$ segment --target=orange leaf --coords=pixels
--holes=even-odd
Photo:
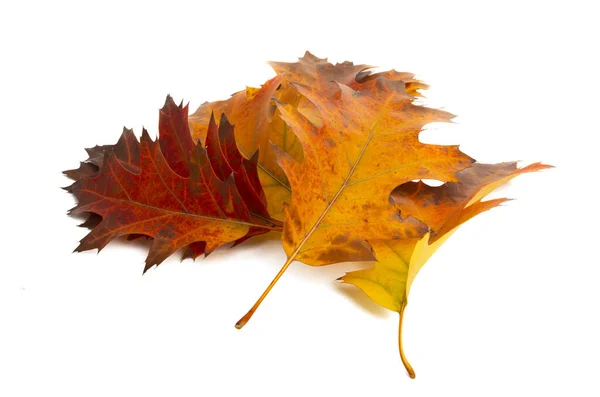
[[[422,224],[411,218],[401,219],[396,209],[388,204],[390,192],[398,185],[415,179],[424,178],[446,181],[456,181],[455,173],[469,166],[474,160],[459,151],[457,146],[430,145],[419,142],[418,135],[425,124],[435,121],[449,121],[453,116],[446,112],[413,105],[411,96],[405,93],[404,83],[380,77],[364,84],[360,92],[340,84],[337,91],[329,94],[310,87],[294,84],[299,92],[319,110],[323,126],[316,126],[291,105],[277,104],[283,119],[297,136],[303,147],[305,161],[299,162],[280,149],[276,149],[279,164],[286,173],[293,191],[291,203],[285,207],[283,243],[288,259],[274,281],[248,314],[238,322],[238,327],[243,326],[273,285],[293,260],[316,266],[338,262],[368,260],[373,258],[371,249],[365,240],[420,237],[427,231]]]
[[[299,83],[310,86],[327,93],[335,93],[338,89],[337,83],[346,84],[355,90],[370,89],[369,83],[380,77],[405,84],[406,92],[413,96],[418,96],[418,90],[428,87],[415,79],[412,74],[393,71],[372,74],[367,71],[372,66],[364,65],[355,65],[351,62],[332,64],[307,52],[304,56],[294,63],[277,62],[268,62],[279,76],[267,81],[260,89],[250,88],[234,94],[228,100],[206,103],[199,107],[195,113],[190,116],[190,125],[194,139],[205,141],[211,112],[225,113],[235,126],[236,138],[241,153],[248,159],[260,148],[258,160],[259,177],[265,192],[270,215],[277,219],[283,219],[283,203],[291,200],[291,186],[284,172],[279,166],[271,144],[276,146],[298,161],[302,161],[303,155],[302,148],[296,137],[282,119],[272,99],[282,102],[295,108],[317,126],[321,125],[320,114],[313,104],[301,95],[292,84]]]

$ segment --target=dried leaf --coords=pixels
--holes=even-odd
[[[237,244],[270,230],[281,231],[287,261],[260,298],[235,327],[243,327],[291,263],[296,260],[315,267],[345,261],[374,261],[372,268],[348,273],[339,280],[359,287],[377,303],[400,314],[399,335],[400,356],[412,378],[415,374],[402,351],[402,324],[411,286],[421,267],[461,224],[478,214],[503,203],[507,199],[481,200],[491,191],[520,174],[549,168],[539,162],[518,170],[515,163],[477,164],[455,146],[422,144],[418,135],[427,123],[452,120],[450,113],[415,105],[415,100],[427,86],[412,74],[394,71],[375,72],[371,66],[347,62],[332,64],[307,52],[297,63],[270,62],[277,75],[259,88],[248,88],[223,101],[205,103],[188,119],[188,108],[168,97],[159,114],[159,138],[154,142],[144,129],[140,144],[131,130],[125,129],[117,144],[87,148],[89,158],[76,169],[64,172],[76,182],[67,188],[79,201],[72,214],[90,214],[82,226],[92,229],[76,250],[99,249],[118,236],[152,238],[145,270],[159,263],[178,249],[184,249],[184,257],[197,257],[227,243]],[[432,188],[419,179],[435,179],[446,183]],[[213,114],[221,115],[218,126]]]
[[[267,217],[264,196],[256,175],[256,161],[243,159],[235,147],[233,128],[223,116],[220,129],[212,119],[210,128],[211,148],[208,152],[199,144],[193,145],[187,122],[187,108],[178,107],[168,98],[160,116],[160,138],[155,143],[144,130],[140,145],[129,130],[125,130],[118,144],[113,147],[103,147],[104,158],[100,163],[92,157],[91,164],[98,164],[102,168],[92,175],[77,180],[68,190],[74,194],[80,203],[70,212],[74,214],[88,213],[95,214],[95,221],[86,225],[94,227],[75,251],[101,249],[112,239],[127,235],[145,235],[153,238],[145,269],[161,262],[178,249],[189,247],[186,255],[194,257],[230,242],[239,243],[251,236],[281,229],[280,225]],[[124,152],[137,154],[132,156],[124,156]],[[169,155],[165,156],[162,150],[169,150]],[[97,216],[103,218],[98,224]]]
[[[314,124],[320,126],[320,114],[311,102],[299,94],[293,83],[304,84],[328,93],[335,93],[338,89],[337,83],[345,84],[359,91],[363,84],[375,80],[379,77],[384,77],[391,81],[402,81],[409,95],[418,96],[418,90],[428,87],[415,79],[413,74],[393,71],[372,74],[367,71],[372,66],[364,65],[355,65],[351,62],[345,62],[334,65],[308,52],[296,63],[268,62],[278,75],[264,84],[260,89],[252,88],[236,93],[229,100],[206,103],[199,107],[195,113],[190,116],[190,125],[194,139],[205,141],[211,113],[225,113],[236,127],[236,139],[241,153],[248,158],[260,148],[260,154],[258,160],[259,176],[269,204],[269,213],[276,219],[283,220],[283,203],[291,200],[291,186],[285,174],[278,164],[271,144],[276,146],[298,161],[302,161],[303,156],[302,148],[296,137],[282,119],[271,98],[294,107]],[[370,85],[365,85],[368,91]]]
[[[430,232],[419,238],[388,240],[370,240],[377,259],[372,268],[351,272],[340,278],[342,282],[352,284],[358,287],[377,303],[386,308],[400,313],[399,342],[401,357],[410,375],[414,378],[414,373],[403,352],[401,334],[402,318],[412,283],[420,269],[435,252],[459,226],[473,217],[506,201],[506,199],[497,199],[486,201],[480,201],[487,195],[501,185],[521,174],[546,169],[550,166],[537,163],[518,169],[515,163],[477,164],[456,174],[458,181],[437,187],[428,186],[422,182],[409,182],[398,187],[391,195],[396,207],[401,210],[402,215],[414,217],[429,226]]]
[[[459,151],[457,146],[430,145],[419,142],[418,136],[423,126],[434,121],[449,121],[453,116],[446,112],[413,105],[410,96],[404,91],[404,84],[381,77],[364,84],[360,92],[340,84],[337,92],[329,94],[310,87],[296,84],[298,91],[318,109],[323,123],[321,127],[317,127],[291,105],[278,104],[282,117],[299,139],[304,150],[304,162],[298,162],[282,150],[276,149],[279,164],[289,179],[293,192],[291,203],[285,207],[283,244],[288,260],[274,281],[252,309],[236,324],[239,328],[246,323],[270,289],[291,262],[296,260],[315,266],[345,261],[373,260],[371,249],[365,241],[394,238],[405,239],[422,236],[427,230],[412,218],[401,219],[396,209],[389,205],[389,194],[396,186],[415,179],[424,178],[445,181],[456,181],[455,173],[469,166],[474,160]]]

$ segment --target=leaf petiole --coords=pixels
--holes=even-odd
[[[407,371],[410,378],[414,379],[416,375],[412,367],[406,358],[403,350],[402,337],[402,328],[403,324],[404,312],[407,302],[406,298],[404,298],[401,307],[399,314],[398,340],[399,350],[400,356],[402,361]]]
[[[260,305],[265,298],[290,265],[293,261],[296,255],[292,255],[286,262],[266,289],[249,311],[235,324],[235,328],[240,329],[249,321]]]

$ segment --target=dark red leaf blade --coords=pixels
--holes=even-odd
[[[159,142],[162,152],[173,171],[184,177],[189,176],[189,170],[188,161],[191,153],[194,149],[196,145],[193,141],[190,132],[188,122],[188,106],[176,105],[172,97],[168,94],[164,106],[160,109],[159,116]]]
[[[71,210],[71,214],[90,214],[93,220],[84,223],[91,231],[81,242],[76,251],[95,249],[101,250],[110,241],[121,236],[149,236],[152,242],[144,271],[160,263],[177,250],[187,247],[183,257],[208,254],[218,247],[228,243],[239,244],[251,237],[273,230],[281,230],[281,224],[271,219],[266,210],[263,191],[257,176],[256,159],[245,160],[237,150],[233,127],[223,115],[221,126],[213,125],[209,149],[203,148],[200,143],[193,145],[187,122],[187,107],[178,106],[168,97],[160,113],[160,137],[154,142],[144,130],[140,144],[130,130],[125,129],[117,145],[98,146],[88,150],[90,156],[84,170],[66,171],[69,176],[80,177],[67,190],[75,195],[79,204]]]
[[[209,162],[206,150],[197,144],[188,164],[190,178],[181,177],[170,168],[157,143],[144,130],[140,147],[141,162],[139,174],[132,172],[120,161],[114,153],[105,155],[103,166],[98,175],[75,182],[71,190],[80,203],[70,212],[74,214],[91,213],[100,215],[103,219],[81,242],[76,251],[95,249],[101,250],[106,244],[117,237],[134,234],[142,234],[153,238],[145,269],[160,263],[177,250],[195,242],[205,241],[207,253],[224,244],[235,241],[246,236],[252,227],[271,228],[253,221],[247,207],[237,191],[233,177],[223,181],[217,178]]]
[[[249,159],[245,159],[238,150],[234,133],[234,127],[223,112],[220,120],[218,128],[213,113],[209,122],[205,144],[214,170],[218,177],[223,180],[233,173],[237,188],[248,207],[252,213],[265,219],[270,219],[267,209],[267,203],[266,198],[258,177],[258,151]]]

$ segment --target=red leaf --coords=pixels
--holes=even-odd
[[[71,210],[72,214],[91,213],[93,220],[84,223],[91,231],[81,242],[76,251],[95,249],[101,250],[108,242],[120,236],[143,235],[153,238],[145,269],[160,263],[175,251],[188,246],[185,256],[195,257],[230,242],[238,244],[255,235],[281,229],[280,224],[271,220],[266,210],[263,192],[257,177],[256,161],[243,159],[236,147],[233,128],[223,115],[220,129],[213,119],[209,150],[205,149],[199,144],[193,145],[187,122],[187,107],[176,106],[169,96],[160,114],[160,138],[154,142],[144,129],[140,145],[130,129],[125,131],[116,145],[98,146],[88,151],[90,158],[83,169],[68,171],[67,175],[80,178],[68,190],[78,198],[78,205]],[[99,153],[105,157],[99,161]]]

